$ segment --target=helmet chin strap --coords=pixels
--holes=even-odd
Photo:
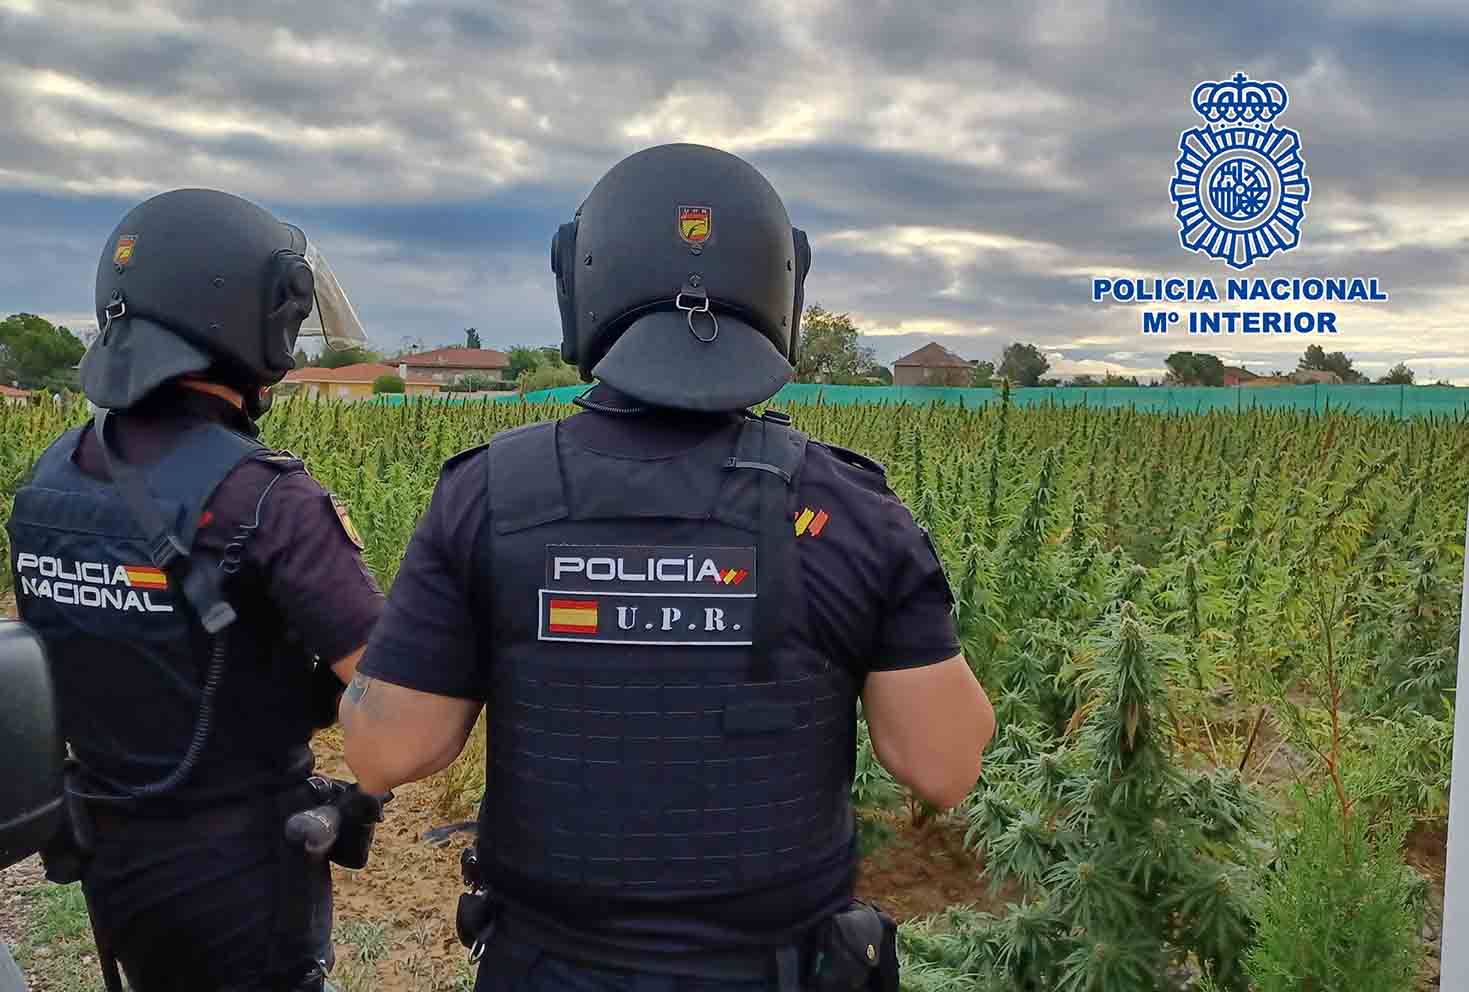
[[[230,386],[214,381],[196,378],[184,377],[179,380],[179,384],[185,388],[222,398],[243,410],[252,421],[257,421],[272,407],[273,395],[270,387],[266,386],[242,389]]]
[[[257,421],[267,413],[273,404],[273,389],[268,386],[262,386],[257,390],[244,396],[244,409],[252,421]]]
[[[185,388],[219,397],[228,401],[243,409],[246,403],[243,393],[237,389],[217,382],[186,376],[179,380],[180,385]]]

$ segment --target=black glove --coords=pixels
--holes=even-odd
[[[391,791],[379,797],[362,792],[356,783],[316,776],[308,781],[326,803],[294,813],[286,822],[285,831],[287,842],[303,848],[310,857],[326,859],[349,869],[357,870],[366,867],[376,824],[382,820],[382,809],[393,796]]]
[[[393,797],[392,791],[378,797],[361,791],[356,783],[339,783],[345,787],[334,803],[341,812],[341,827],[337,842],[328,853],[329,860],[338,865],[355,870],[366,866],[377,823],[383,820],[383,808]]]

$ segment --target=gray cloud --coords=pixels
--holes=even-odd
[[[1169,349],[1206,347],[1258,366],[1290,365],[1303,340],[1141,338],[1137,308],[1091,306],[1088,276],[1129,273],[1224,278],[1235,273],[1181,249],[1167,189],[1181,131],[1198,123],[1187,102],[1195,82],[1235,72],[1285,81],[1313,187],[1301,247],[1252,275],[1379,274],[1394,298],[1385,308],[1342,307],[1342,332],[1328,342],[1374,370],[1417,354],[1443,374],[1469,383],[1464,306],[1455,299],[1469,272],[1469,184],[1461,96],[1469,87],[1469,16],[1460,2],[1167,3],[1037,2],[1033,4],[764,2],[709,11],[652,2],[606,5],[328,0],[307,6],[278,2],[0,0],[0,207],[21,213],[0,245],[0,311],[86,312],[96,248],[129,202],[174,185],[213,185],[244,194],[313,226],[380,343],[391,348],[405,335],[446,342],[475,324],[490,344],[552,340],[559,331],[546,262],[548,238],[604,170],[629,151],[666,140],[696,140],[730,147],[765,170],[819,246],[807,298],[855,315],[886,360],[942,334],[954,350],[991,358],[1010,340],[1030,340],[1074,363],[1109,361],[1123,371],[1158,371]]]

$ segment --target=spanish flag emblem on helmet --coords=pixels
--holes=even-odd
[[[712,232],[712,209],[708,207],[684,205],[678,208],[678,225],[680,237],[686,242],[692,245],[700,245],[707,241]]]

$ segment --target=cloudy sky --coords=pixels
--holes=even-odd
[[[637,149],[673,140],[713,144],[746,157],[769,176],[815,247],[806,299],[852,315],[885,362],[934,338],[967,358],[994,358],[1010,340],[1040,345],[1058,372],[1159,374],[1170,350],[1207,350],[1260,371],[1290,367],[1308,342],[1346,351],[1372,376],[1405,359],[1421,378],[1469,383],[1469,126],[1469,5],[1460,0],[1240,0],[1231,4],[1038,0],[1009,4],[936,0],[713,4],[663,2],[494,4],[476,0],[155,0],[0,0],[0,312],[33,311],[78,328],[95,326],[89,310],[97,255],[114,225],[137,200],[175,186],[212,186],[250,197],[304,228],[325,250],[379,348],[463,342],[463,327],[477,326],[487,347],[559,340],[548,244],[605,169]],[[1239,72],[1284,83],[1291,99],[1281,123],[1298,130],[1312,191],[1299,249],[1255,265],[1251,276],[1378,275],[1390,303],[1340,305],[1336,337],[1142,337],[1138,309],[1089,304],[1090,277],[1178,275],[1224,279],[1235,272],[1182,250],[1168,192],[1181,131],[1200,123],[1188,104],[1195,83]]]

